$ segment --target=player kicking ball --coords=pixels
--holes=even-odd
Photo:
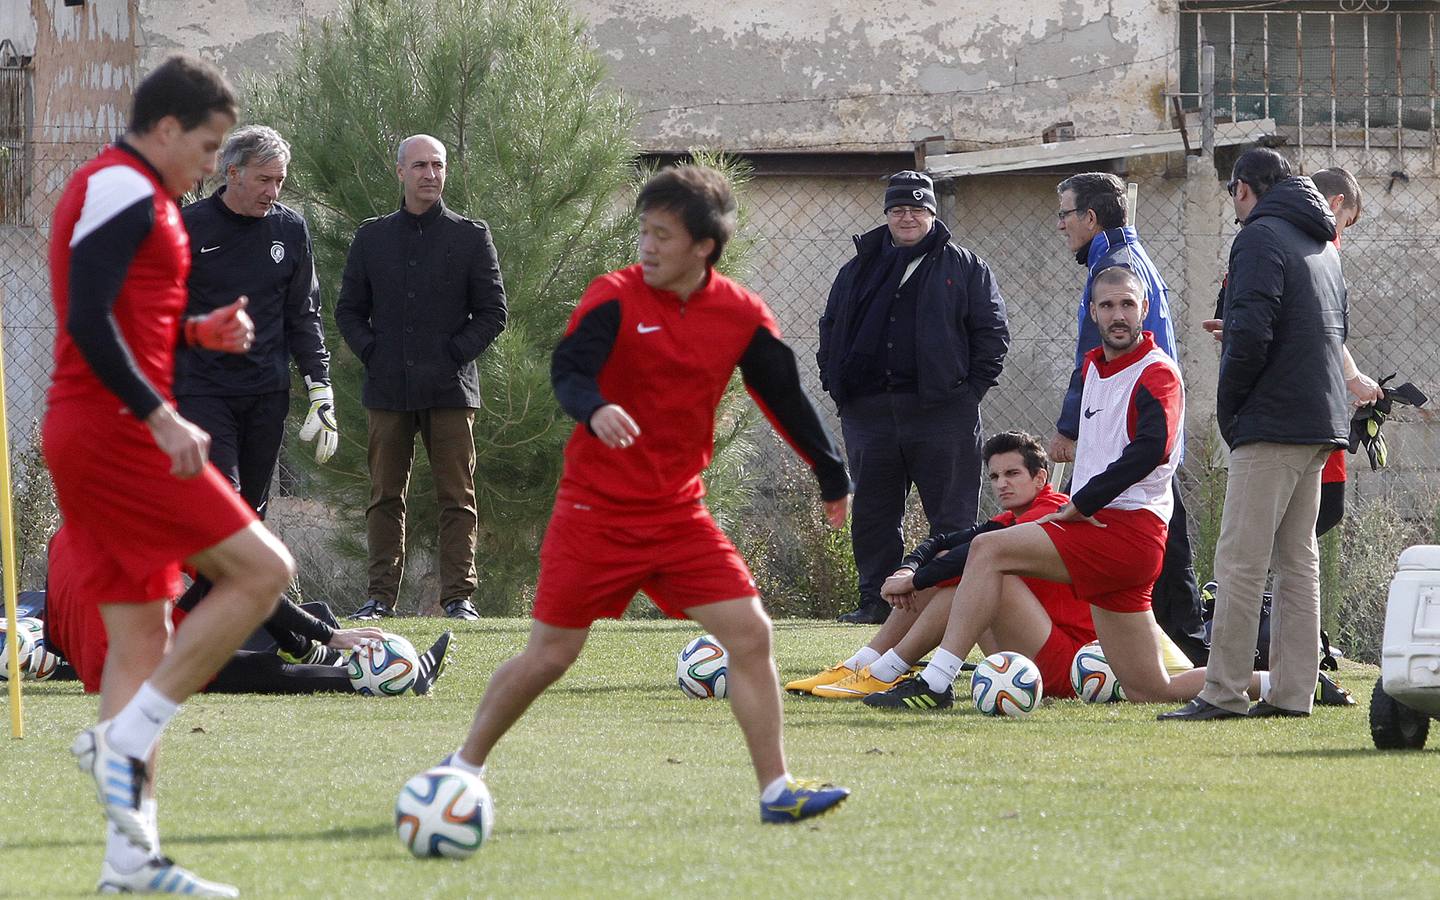
[[[665,169],[644,185],[635,204],[640,219],[639,264],[596,278],[583,295],[552,360],[552,382],[561,407],[579,423],[570,438],[554,510],[543,544],[531,635],[523,652],[500,666],[491,678],[465,743],[445,762],[480,776],[492,748],[533,702],[575,662],[596,619],[619,618],[640,589],[667,615],[694,619],[728,650],[731,707],[745,738],[760,787],[761,822],[790,823],[822,814],[846,800],[848,789],[791,779],[783,753],[780,686],[772,654],[772,631],[750,571],[704,505],[701,473],[712,458],[715,413],[736,366],[767,417],[816,472],[829,525],[841,528],[847,515],[850,479],[830,436],[801,386],[795,357],[780,338],[771,312],[758,296],[712,269],[736,227],[737,206],[725,177],[708,167],[689,165]]]

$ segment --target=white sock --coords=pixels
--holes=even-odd
[[[880,658],[880,654],[866,645],[842,664],[846,667],[858,672],[860,669],[870,665]]]
[[[163,730],[179,709],[179,704],[163,696],[146,681],[132,699],[112,721],[107,737],[109,745],[117,751],[134,758],[147,759]]]
[[[147,827],[156,855],[159,854],[160,843],[158,829],[158,802],[153,796],[141,800],[141,812],[145,819]]]
[[[1259,673],[1259,699],[1267,701],[1271,691],[1271,674],[1267,671],[1263,671]]]
[[[117,871],[124,874],[132,873],[142,867],[151,855],[132,844],[129,838],[120,832],[113,823],[106,820],[106,841],[105,860]]]
[[[886,682],[893,682],[911,668],[909,664],[899,657],[895,650],[891,649],[878,659],[870,664],[870,672],[873,677]]]
[[[483,779],[485,775],[486,768],[485,764],[475,765],[465,761],[461,755],[463,748],[458,748],[451,756],[450,766],[454,767]]]
[[[791,781],[789,774],[787,773],[775,779],[766,786],[761,793],[761,802],[766,803],[773,802],[779,798]]]
[[[951,687],[958,676],[963,662],[961,658],[939,647],[931,657],[931,661],[920,675],[931,690],[937,693],[943,693],[947,688]]]

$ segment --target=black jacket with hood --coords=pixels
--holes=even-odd
[[[972,252],[953,243],[948,228],[937,218],[933,225],[940,239],[913,277],[922,279],[917,292],[915,353],[919,380],[917,395],[925,405],[947,404],[968,391],[978,400],[997,383],[1010,342],[1004,301],[989,266]],[[850,318],[855,308],[856,277],[862,266],[878,253],[889,236],[888,226],[882,225],[854,238],[858,255],[839,270],[819,324],[819,344],[816,356],[823,387],[841,408],[846,401],[839,369],[849,348],[839,345],[852,330]]]
[[[1349,415],[1341,361],[1347,326],[1346,290],[1336,247],[1334,220],[1325,200],[1307,176],[1291,176],[1279,182],[1262,196],[1233,242],[1224,297],[1224,328],[1217,389],[1217,418],[1222,436],[1231,448],[1254,442],[1343,446],[1348,441]]]

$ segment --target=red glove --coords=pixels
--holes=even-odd
[[[240,353],[247,351],[254,341],[254,323],[244,310],[248,302],[248,297],[240,296],[233,303],[215,310],[204,316],[187,318],[184,322],[184,338],[187,344],[221,352]]]

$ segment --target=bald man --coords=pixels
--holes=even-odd
[[[336,308],[337,325],[346,343],[366,367],[361,399],[368,417],[368,460],[371,488],[367,510],[368,600],[351,618],[372,620],[395,615],[404,564],[406,494],[417,434],[421,439],[430,461],[439,508],[439,604],[449,618],[478,619],[471,598],[477,586],[475,560],[477,518],[474,483],[475,451],[472,429],[480,395],[476,360],[506,327],[507,307],[497,256],[486,222],[466,218],[446,208],[442,198],[446,178],[447,148],[430,135],[414,135],[400,142],[396,152],[396,172],[404,202],[398,211],[361,223],[350,248]]]

